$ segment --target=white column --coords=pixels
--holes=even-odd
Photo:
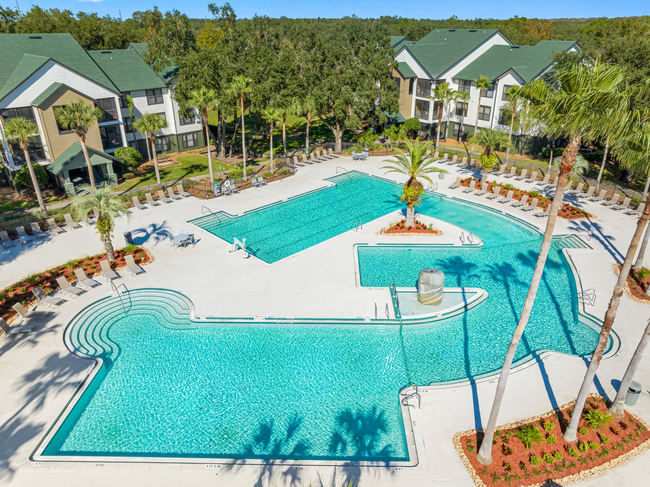
[[[34,115],[39,132],[39,137],[41,140],[44,150],[46,159],[48,162],[52,162],[51,159],[48,146],[47,145],[44,136],[43,129],[38,111],[36,107],[32,106],[32,110]],[[35,162],[37,161],[32,161]]]

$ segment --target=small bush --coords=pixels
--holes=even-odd
[[[133,173],[131,172],[127,172],[123,174],[123,178],[126,180],[132,179],[136,177],[137,176]]]
[[[544,438],[539,430],[533,426],[527,426],[516,431],[515,436],[523,442],[526,449],[530,449],[535,444],[540,442],[544,440]]]
[[[502,444],[502,451],[503,455],[508,456],[512,454],[512,448],[504,444]]]
[[[545,420],[542,425],[545,431],[550,433],[551,432],[552,432],[555,426],[555,423],[549,420]]]
[[[578,430],[579,433],[583,435],[587,435],[589,432],[590,431],[586,428],[582,427],[581,426]]]
[[[613,417],[611,413],[605,413],[600,411],[594,410],[590,410],[585,412],[582,417],[586,420],[592,430],[600,429],[601,427],[610,423],[613,421]]]
[[[546,442],[549,444],[555,444],[557,443],[557,439],[555,435],[549,434],[546,438]]]
[[[552,455],[548,454],[544,454],[543,457],[544,461],[548,464],[553,464],[555,463],[555,459]]]
[[[580,442],[578,446],[579,450],[583,453],[585,453],[589,450],[589,446],[588,442]]]
[[[131,254],[135,253],[139,248],[138,245],[132,244],[130,244],[123,248],[124,253]]]
[[[593,450],[597,450],[599,449],[599,445],[594,442],[589,442],[589,447]]]
[[[576,448],[572,447],[568,447],[567,451],[568,455],[575,458],[580,457],[580,453]]]
[[[469,454],[470,452],[470,454],[475,452],[476,450],[477,449],[473,446],[469,446],[467,447]]]
[[[272,172],[267,171],[261,174],[261,176],[265,179],[270,177],[274,175],[273,174]]]
[[[504,470],[510,472],[512,471],[512,467],[510,463],[508,462],[504,462],[503,466]]]
[[[603,444],[603,445],[607,445],[611,440],[611,439],[603,434],[600,434],[600,439]]]
[[[291,174],[291,170],[286,168],[282,169],[281,169],[278,171],[277,172],[278,175],[286,175]]]
[[[560,451],[556,451],[553,455],[558,461],[562,461],[563,460],[563,456],[561,452]]]
[[[541,464],[541,460],[538,456],[534,455],[531,455],[530,458],[530,464],[533,466],[538,466]]]

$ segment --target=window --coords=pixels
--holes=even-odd
[[[133,140],[135,141],[130,141],[128,142],[128,146],[135,149],[139,151],[139,144],[137,140]]]
[[[156,115],[157,115],[164,120],[167,121],[166,117],[166,113],[164,112],[159,112],[161,113],[156,113]]]
[[[75,129],[71,128],[63,128],[56,119],[56,117],[55,116],[55,121],[59,134],[66,134],[73,133]],[[53,113],[56,109],[64,107],[62,106],[57,106],[53,107]]]
[[[507,93],[506,92],[513,86],[511,85],[504,85],[502,95],[502,100],[505,101],[509,101],[509,97]]]
[[[453,137],[454,137],[459,140],[459,137],[464,138],[466,130],[465,131],[465,126],[462,126],[462,133],[461,130],[461,124],[457,123],[454,124],[453,133]]]
[[[148,105],[162,104],[163,100],[162,89],[154,89],[152,90],[146,90],[147,101]]]
[[[104,113],[104,118],[100,121],[111,121],[118,120],[118,117],[115,100],[114,98],[106,98],[97,100],[97,105],[102,109]]]
[[[481,95],[482,97],[493,98],[494,94],[495,85],[493,84],[487,89],[482,89],[481,91]]]
[[[418,79],[417,81],[416,96],[422,97],[426,97],[430,96],[431,92],[431,85],[432,85],[431,81]]]
[[[440,103],[439,101],[434,101],[433,108],[433,118],[436,119],[438,118]]]
[[[155,141],[156,153],[166,152],[170,150],[170,144],[169,137],[167,136],[160,136],[162,137],[157,137]]]
[[[509,110],[504,109],[500,109],[499,115],[498,124],[503,125],[509,125],[510,123],[510,114]]]
[[[401,84],[401,78],[397,77],[396,77],[394,78],[393,78],[396,84],[396,88],[397,92],[400,92]]]
[[[36,122],[34,112],[31,107],[25,107],[21,108],[15,108],[5,109],[0,111],[0,115],[5,122],[13,118],[22,117],[29,121]]]
[[[416,100],[415,105],[415,116],[420,119],[427,120],[429,119],[429,114],[430,102],[422,100]]]
[[[46,160],[45,153],[41,138],[37,136],[30,139],[28,146],[28,152],[32,163]],[[22,165],[26,163],[23,150],[22,150],[17,142],[9,143],[11,153],[12,153],[15,165]]]
[[[120,96],[120,108],[128,108],[127,94],[124,94]]]
[[[196,120],[194,113],[193,113],[187,117],[185,117],[179,113],[179,122],[181,126],[193,124],[197,121]]]
[[[188,149],[186,148],[194,147],[198,145],[198,140],[197,133],[193,133],[191,134],[183,134],[182,137],[182,144],[183,148]]]
[[[409,94],[413,94],[413,87],[415,82],[415,78],[410,78],[409,81]]]
[[[99,129],[102,140],[103,150],[109,150],[124,146],[122,143],[121,133],[118,125],[110,125],[108,126],[100,126]]]
[[[124,120],[125,133],[134,133],[134,127],[133,129],[132,119],[129,117],[125,117]]]
[[[466,80],[459,80],[459,91],[469,93],[472,85],[472,81]]]
[[[456,108],[455,115],[460,116],[467,116],[468,104],[469,103],[457,102],[456,103]]]
[[[487,106],[480,106],[478,116],[479,120],[486,121],[490,121],[491,107]]]

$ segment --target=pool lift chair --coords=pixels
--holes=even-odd
[[[235,252],[241,248],[243,252],[243,258],[245,259],[250,257],[250,254],[247,252],[246,247],[246,238],[243,238],[242,241],[241,241],[235,237],[234,236],[234,240],[233,244],[229,247],[229,251],[230,253]]]

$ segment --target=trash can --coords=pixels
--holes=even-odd
[[[631,381],[625,400],[625,404],[629,406],[634,406],[637,402],[640,395],[642,391],[642,385],[635,381]]]
[[[124,232],[124,237],[126,245],[130,245],[133,244],[132,233],[130,232]]]
[[[439,174],[439,179],[444,179],[445,173],[441,172]]]

